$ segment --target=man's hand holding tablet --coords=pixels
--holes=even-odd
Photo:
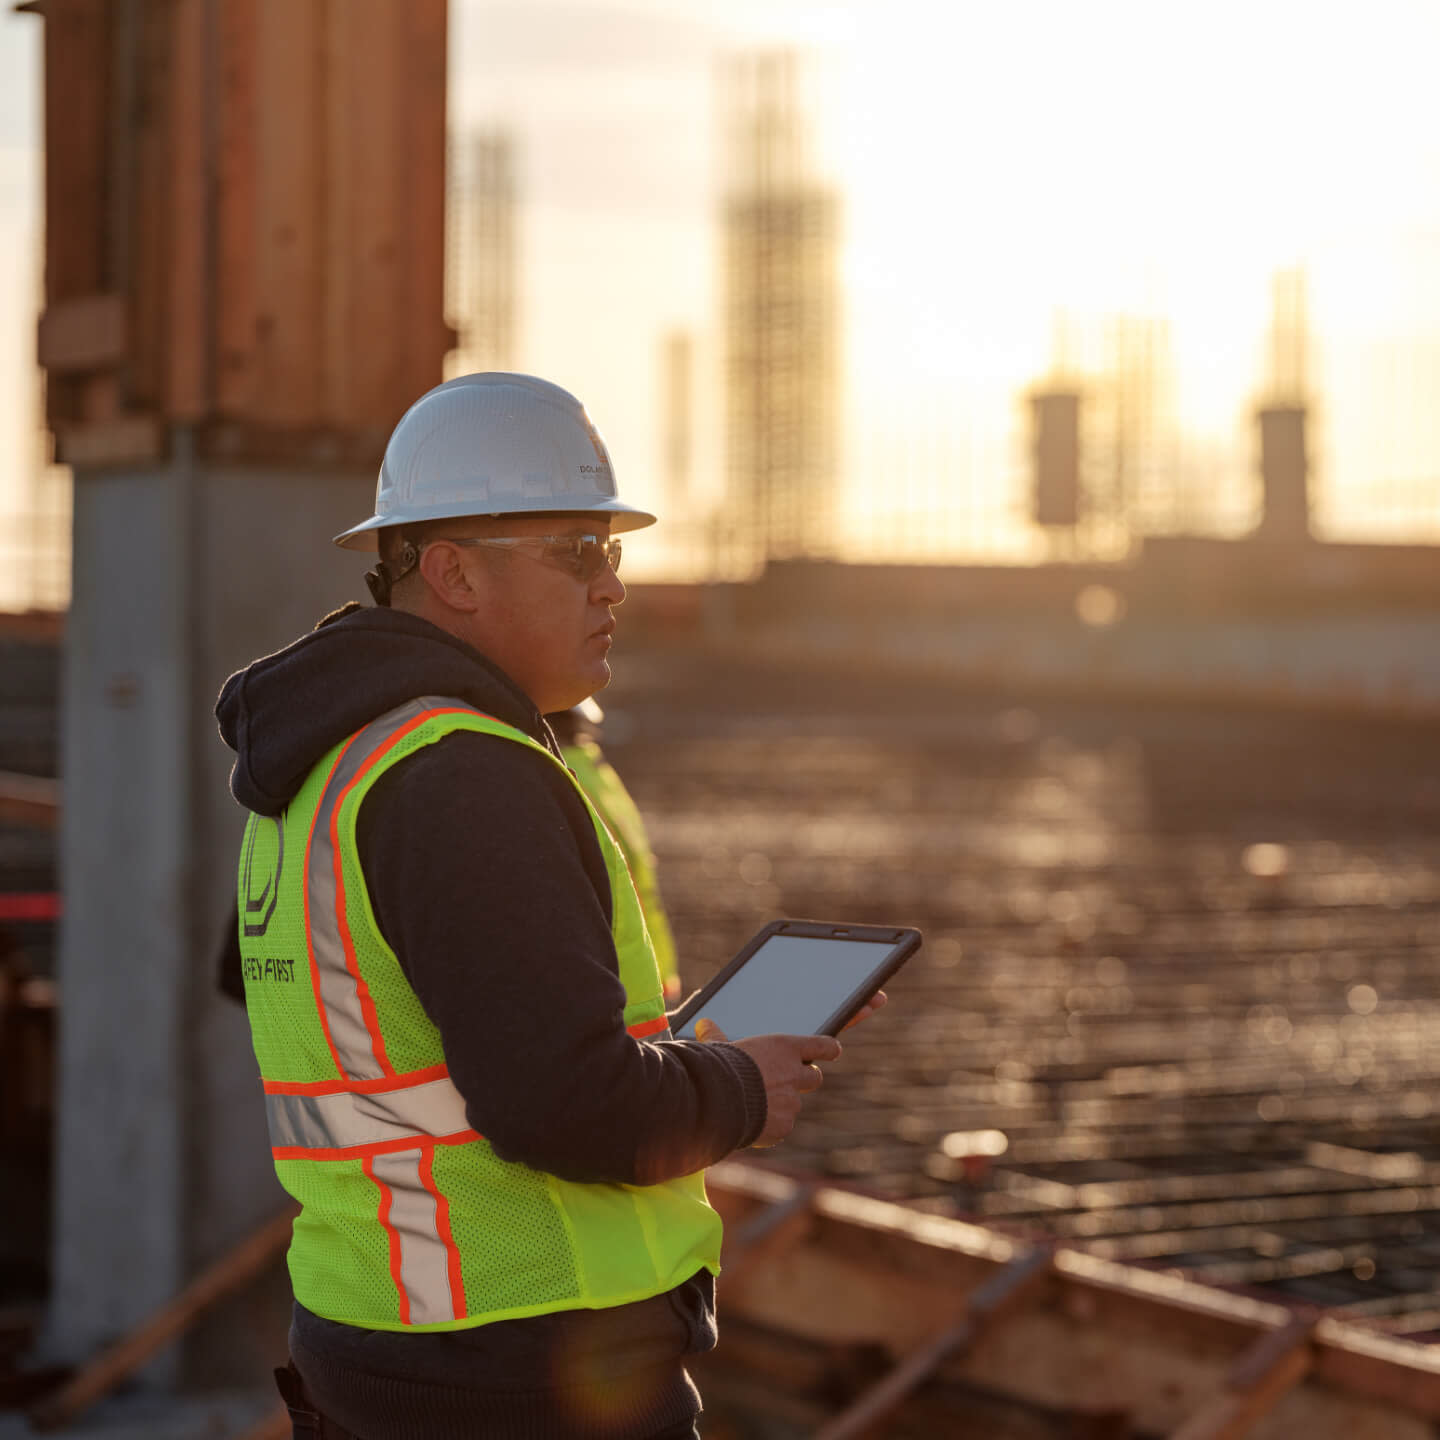
[[[823,1084],[818,1062],[838,1060],[841,1050],[833,1035],[874,1013],[887,1002],[881,985],[921,946],[918,930],[778,920],[761,931],[710,983],[683,1005],[671,1021],[675,1036],[709,1042],[730,1041],[745,1049],[761,1070],[767,1094],[767,1119],[756,1146],[775,1145],[792,1131],[804,1098]]]

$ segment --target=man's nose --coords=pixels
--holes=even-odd
[[[590,593],[592,600],[596,603],[615,605],[622,603],[627,593],[624,584],[619,579],[613,567],[607,563],[592,581]]]

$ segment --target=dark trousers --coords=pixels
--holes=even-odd
[[[274,1371],[277,1386],[291,1417],[293,1440],[363,1440],[359,1436],[324,1416],[315,1408],[306,1391],[301,1376],[291,1363]],[[700,1440],[699,1430],[687,1424],[682,1428],[672,1428],[652,1436],[647,1440]]]
[[[361,1440],[361,1438],[320,1414],[309,1398],[300,1375],[291,1363],[274,1371],[276,1383],[291,1418],[293,1440]]]

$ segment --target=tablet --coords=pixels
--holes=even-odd
[[[694,1023],[702,1017],[712,1019],[731,1041],[762,1034],[837,1034],[868,1000],[921,946],[922,934],[916,929],[780,920],[768,924],[704,987],[672,1016],[672,1033],[678,1038],[695,1039]]]

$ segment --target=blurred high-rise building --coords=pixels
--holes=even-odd
[[[451,373],[515,368],[518,326],[517,186],[514,138],[504,130],[488,130],[461,137],[451,153],[450,201],[447,229],[447,312],[457,332],[457,346],[446,369]]]
[[[740,564],[825,552],[833,546],[838,480],[841,311],[837,259],[841,207],[838,192],[820,181],[811,163],[797,56],[784,52],[735,57],[722,70],[722,112],[725,129],[726,190],[723,205],[724,380],[727,472],[725,525]]]
[[[1309,404],[1307,377],[1309,340],[1304,271],[1297,268],[1278,272],[1274,278],[1269,368],[1266,393],[1258,412],[1262,506],[1259,533],[1272,540],[1302,541],[1310,537],[1309,457],[1306,438]]]

